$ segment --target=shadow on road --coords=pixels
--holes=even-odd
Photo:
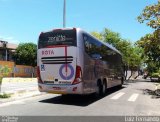
[[[145,89],[140,89],[142,90],[144,95],[151,95],[151,98],[156,99],[160,98],[160,96],[158,96],[155,92],[155,90]]]
[[[94,94],[88,95],[70,95],[58,96],[53,98],[47,99],[40,101],[38,101],[42,103],[57,104],[72,105],[76,106],[80,106],[84,107],[89,105],[109,95],[115,92],[124,88],[126,87],[120,87],[122,88],[116,87],[115,87],[111,89],[108,89],[106,94],[102,97],[96,98]]]

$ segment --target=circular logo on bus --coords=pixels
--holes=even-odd
[[[65,64],[61,65],[61,66],[59,70],[59,74],[62,79],[66,80],[70,80],[74,75],[74,69],[72,65],[68,64]]]

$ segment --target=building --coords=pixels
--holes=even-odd
[[[15,51],[18,46],[18,45],[10,43],[9,43],[6,41],[4,41],[0,40],[0,60],[3,61],[13,61],[13,55]]]

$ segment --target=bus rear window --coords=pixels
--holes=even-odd
[[[43,33],[41,34],[39,38],[38,46],[39,50],[41,48],[46,48],[47,46],[51,46],[62,45],[75,46],[77,45],[76,40],[76,30],[54,30],[54,31]]]

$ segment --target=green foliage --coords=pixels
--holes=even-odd
[[[149,72],[150,76],[151,74],[160,70],[160,0],[158,3],[153,5],[147,6],[146,6],[141,15],[137,18],[140,23],[148,22],[147,23],[147,25],[156,30],[151,34],[147,34],[138,41],[137,44],[140,47],[144,50],[143,52],[143,56],[147,65],[147,71]]]
[[[120,34],[116,32],[114,32],[109,29],[105,28],[103,32],[102,33],[104,40],[104,42],[106,42],[114,46],[115,47],[117,47],[117,45],[121,40]]]
[[[151,77],[154,77],[159,78],[160,77],[160,73],[152,73]]]
[[[96,31],[92,32],[91,31],[91,35],[92,35],[96,38],[100,40],[104,40],[102,34],[98,32],[94,32]]]
[[[12,96],[9,94],[3,93],[5,94],[0,94],[0,98],[10,98]]]
[[[3,77],[7,76],[11,71],[10,67],[9,69],[8,66],[1,66],[0,69],[0,85],[2,82]]]
[[[140,23],[144,23],[144,21],[147,21],[147,25],[155,29],[160,29],[160,0],[157,4],[146,6],[141,15],[137,17],[137,18]]]
[[[140,68],[143,62],[143,58],[141,58],[142,52],[143,51],[139,48],[135,46],[131,47],[128,49],[127,59],[128,63],[128,66],[129,64],[131,69],[136,69]]]
[[[147,64],[147,68],[150,74],[151,73],[152,73],[160,69],[160,40],[159,36],[160,30],[156,30],[153,34],[148,34],[143,37],[138,41],[137,40],[137,45],[142,48],[143,48],[143,56],[145,60],[144,62]]]
[[[17,48],[15,53],[14,58],[16,62],[16,64],[23,65],[29,65],[36,66],[36,60],[37,52],[37,48],[36,44],[32,43],[23,43],[19,44],[18,48]]]

